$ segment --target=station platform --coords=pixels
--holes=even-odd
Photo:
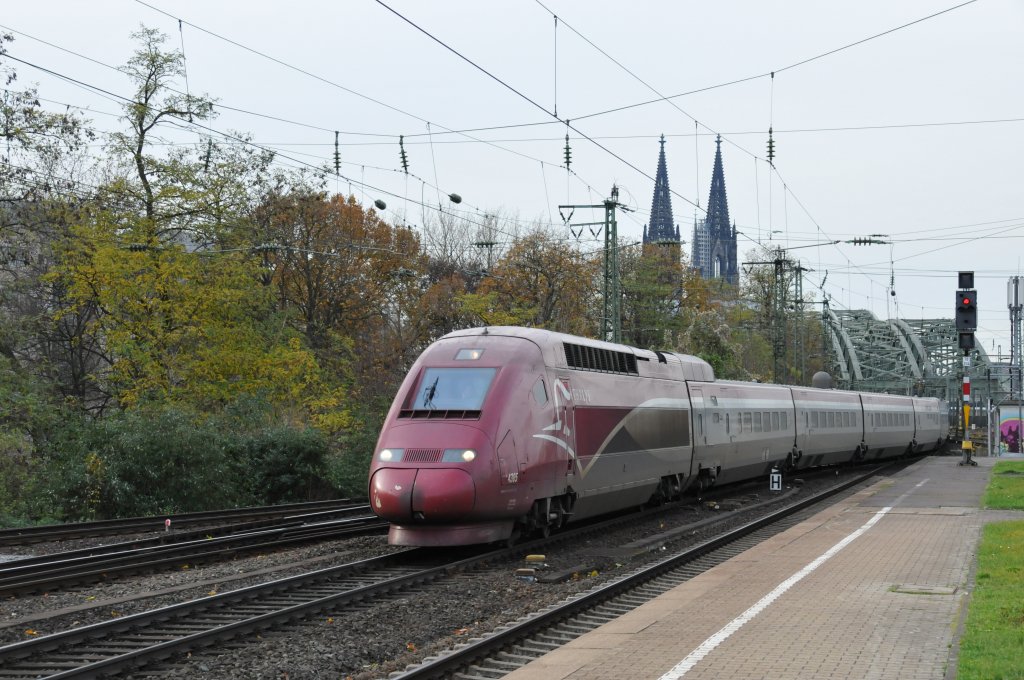
[[[997,458],[977,458],[978,467],[958,466],[959,457],[929,457],[918,461],[894,477],[881,480],[811,518],[506,676],[507,680],[692,679],[938,679],[955,678],[959,630],[965,617],[981,529],[987,521],[1024,518],[1024,513],[981,511],[979,502]]]

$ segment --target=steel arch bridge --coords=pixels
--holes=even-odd
[[[900,319],[880,320],[867,310],[833,310],[826,304],[823,309],[827,367],[837,388],[864,391],[937,397],[954,404],[960,401],[963,390],[964,353],[958,346],[958,332],[952,319]],[[994,393],[1004,391],[989,356],[980,344],[970,351],[970,368],[972,401],[982,403]]]

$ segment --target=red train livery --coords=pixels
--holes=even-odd
[[[369,497],[374,512],[391,523],[388,542],[399,545],[438,546],[509,541],[528,533],[544,534],[570,521],[680,496],[685,489],[767,475],[773,466],[789,469],[932,451],[942,444],[948,431],[945,403],[935,399],[716,380],[711,365],[694,356],[640,349],[531,328],[491,327],[455,331],[432,344],[415,362],[397,394],[378,440],[369,474]]]

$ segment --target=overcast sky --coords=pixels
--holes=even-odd
[[[340,132],[342,175],[333,188],[367,200],[383,198],[391,221],[422,224],[421,200],[436,208],[441,194],[456,192],[465,200],[457,208],[474,220],[498,211],[562,226],[558,204],[600,202],[616,183],[622,202],[636,211],[620,216],[620,237],[638,242],[650,209],[660,136],[664,133],[674,216],[686,241],[707,200],[717,132],[721,136],[730,213],[740,232],[740,262],[759,241],[790,248],[789,255],[809,268],[803,289],[831,296],[834,308],[870,309],[880,318],[952,318],[958,270],[973,270],[979,295],[979,339],[990,354],[1010,351],[1006,280],[1022,271],[1024,214],[1024,3],[1014,0],[945,0],[826,2],[808,0],[695,2],[526,0],[451,1],[369,0],[268,2],[37,0],[5,3],[0,26],[16,35],[10,55],[126,97],[133,93],[125,77],[108,67],[124,64],[136,47],[129,35],[141,25],[164,31],[170,48],[184,49],[191,93],[213,95],[222,106],[213,128],[248,132],[257,143],[279,151],[282,166],[320,165],[333,159],[335,129]],[[120,107],[108,97],[18,62],[19,83],[37,83],[46,108],[84,107],[97,129],[115,129]],[[567,118],[571,123],[572,177],[562,168]],[[775,171],[765,162],[768,126],[775,130]],[[400,172],[398,136],[404,134],[410,177]],[[859,246],[846,241],[874,234],[890,244]],[[405,21],[398,13],[495,77],[486,74]],[[635,107],[643,102],[698,90],[703,91]],[[578,210],[574,222],[601,218]]]

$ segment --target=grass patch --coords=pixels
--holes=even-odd
[[[990,524],[985,526],[979,551],[976,585],[971,598],[966,628],[960,644],[958,680],[995,680],[1024,679],[1024,520]]]
[[[1000,461],[995,465],[989,485],[983,498],[983,505],[990,508],[1003,509],[1024,509],[1024,461]]]

